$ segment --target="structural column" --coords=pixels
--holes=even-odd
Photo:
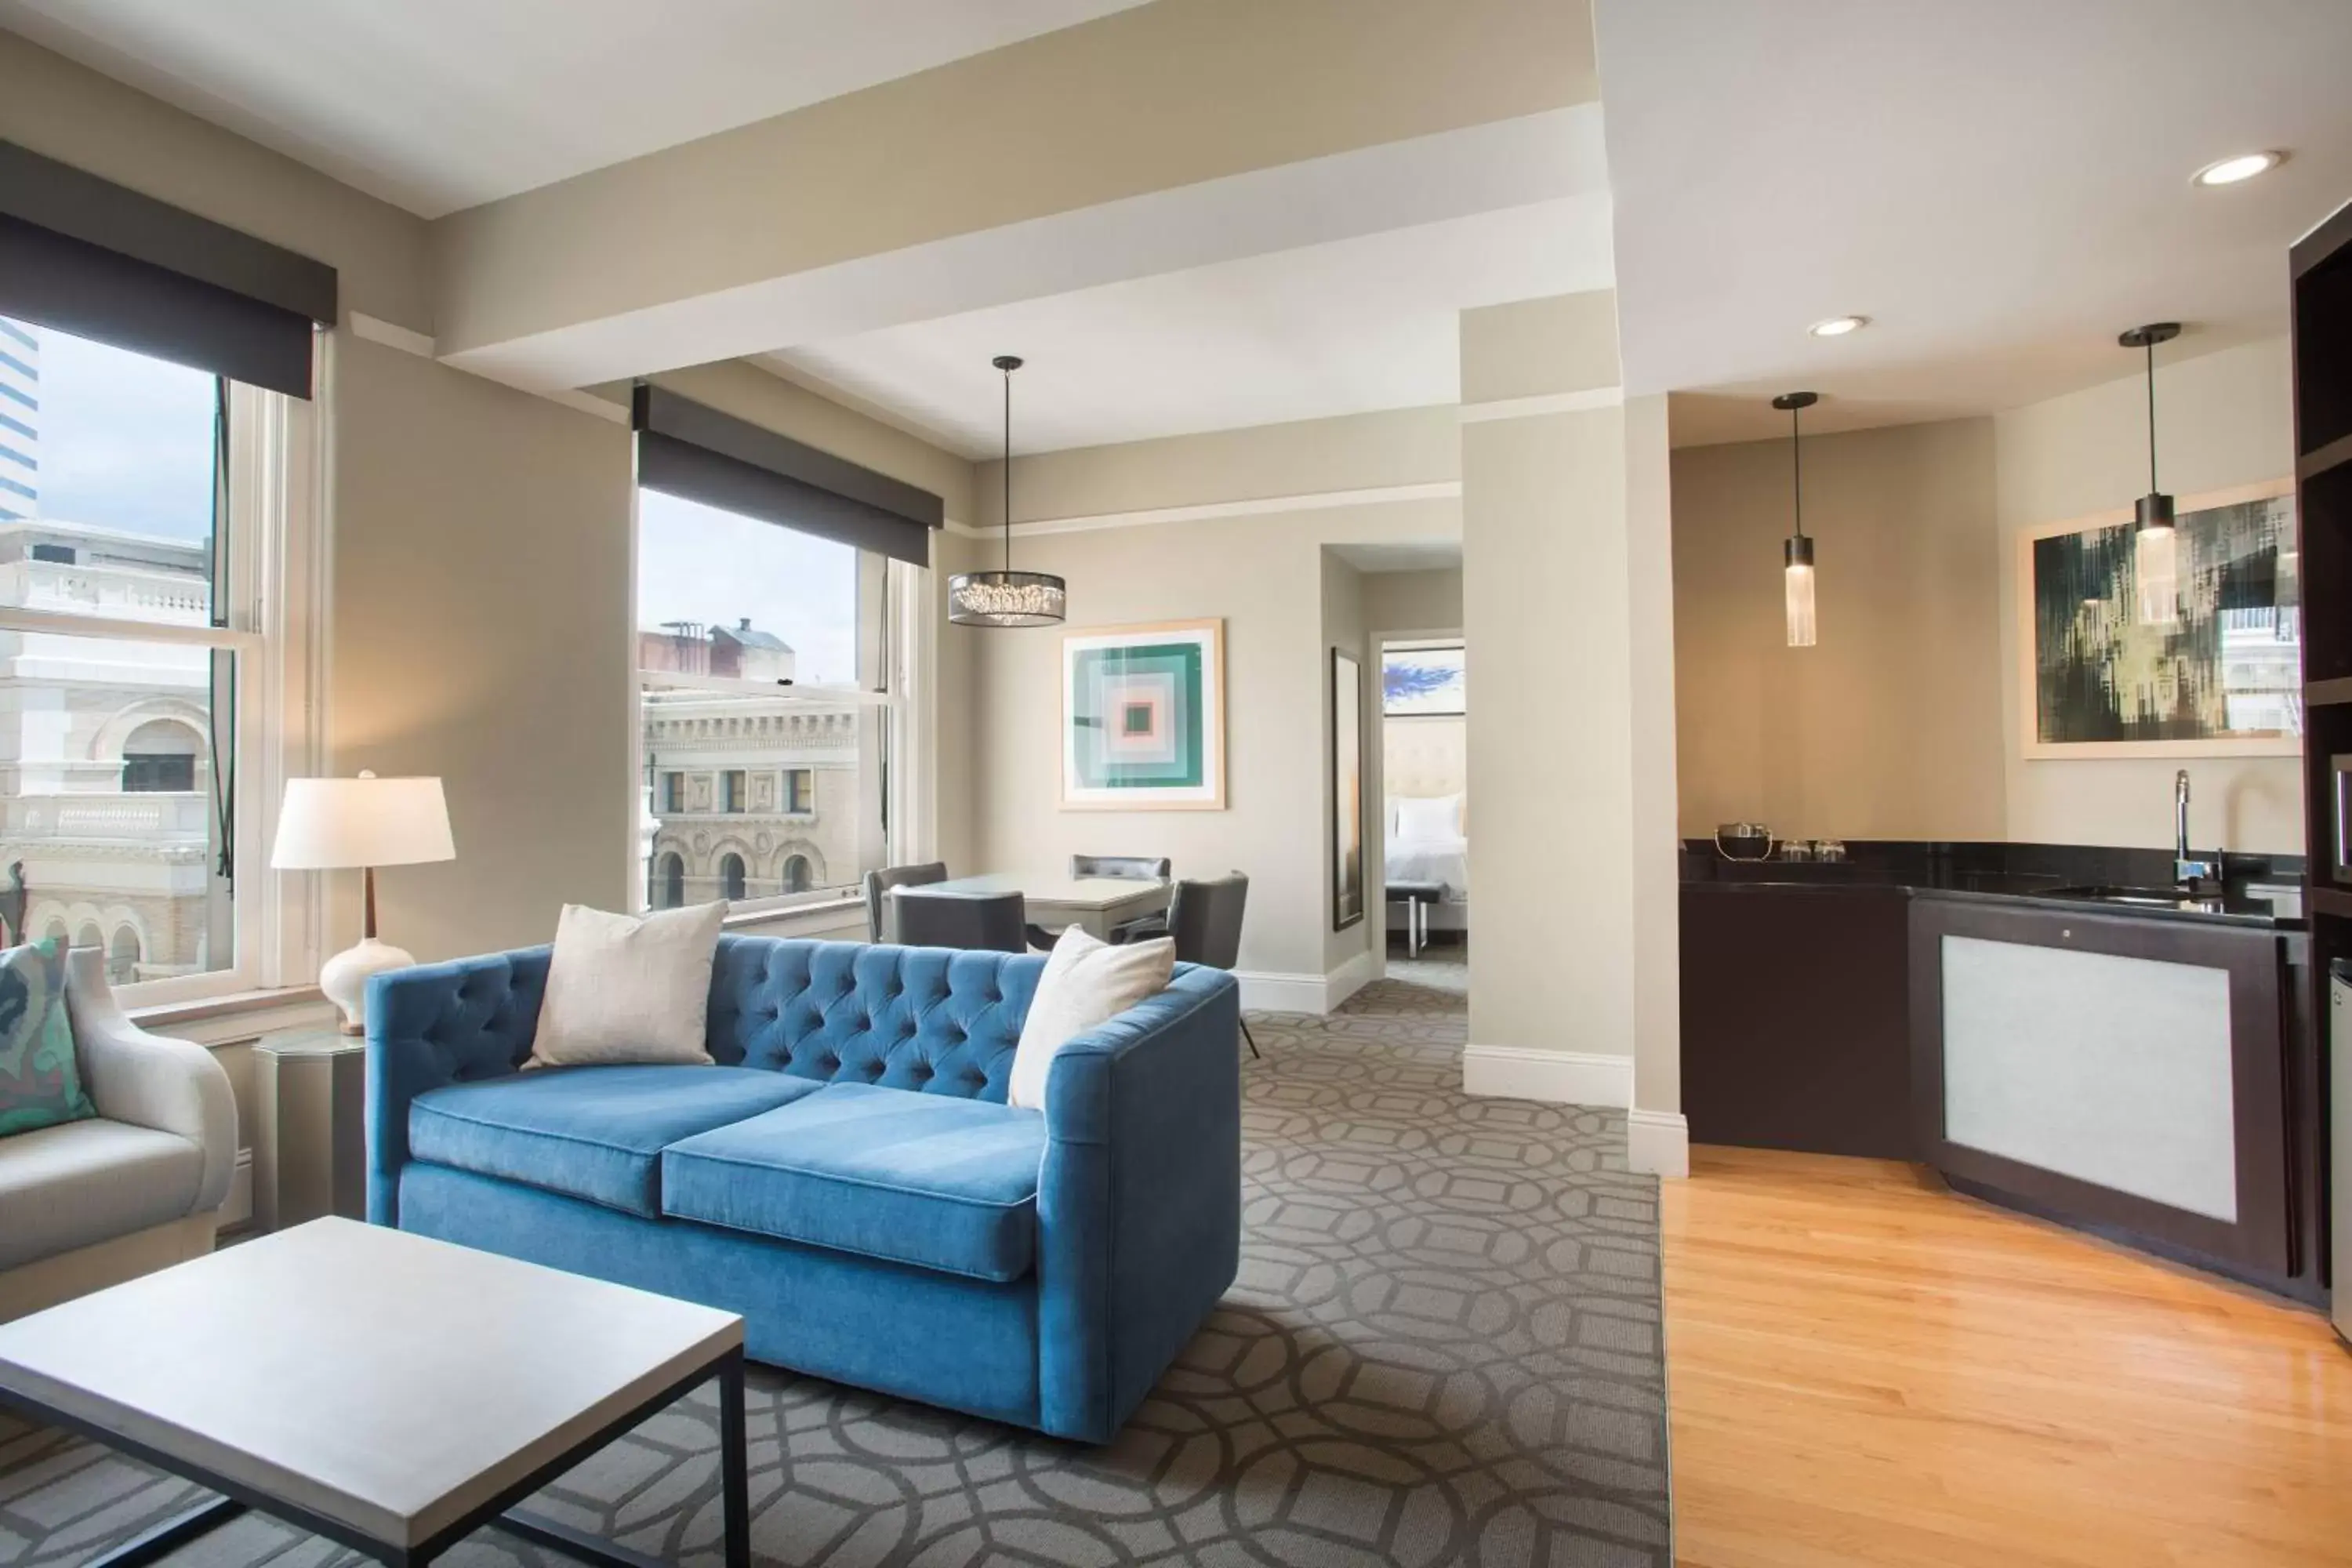
[[[1646,1169],[1680,1170],[1678,1120],[1673,668],[1664,400],[1624,401],[1620,385],[1613,292],[1602,290],[1465,311],[1462,316],[1464,598],[1471,691],[1467,747],[1471,873],[1476,911],[1465,1079],[1468,1091],[1625,1109],[1637,1104],[1638,1063],[1649,1065],[1633,1149]]]

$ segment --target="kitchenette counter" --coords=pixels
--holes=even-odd
[[[1682,894],[1685,1110],[1692,1141],[1902,1159],[1933,1166],[1957,1188],[2293,1295],[2315,1292],[2311,1101],[2316,1089],[2299,859],[2227,857],[2225,894],[2185,900],[2165,886],[2172,857],[2160,851],[1995,845],[1849,845],[1846,862],[1728,861],[1702,839],[1686,847]]]

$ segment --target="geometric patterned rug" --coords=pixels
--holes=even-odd
[[[1672,1560],[1655,1181],[1625,1171],[1623,1113],[1466,1097],[1458,1089],[1465,1008],[1463,966],[1434,954],[1372,985],[1331,1017],[1252,1015],[1263,1061],[1245,1061],[1244,1257],[1237,1286],[1113,1446],[1092,1449],[756,1367],[748,1401],[754,1551],[762,1562],[814,1568],[977,1568],[983,1564],[1475,1565],[1667,1565]],[[0,1416],[0,1568],[67,1568],[196,1500],[197,1491],[95,1447]],[[715,1400],[683,1400],[542,1492],[530,1506],[670,1562],[716,1562]],[[172,1568],[315,1568],[353,1554],[250,1514],[176,1553]],[[569,1568],[560,1557],[484,1530],[444,1558],[455,1568]]]

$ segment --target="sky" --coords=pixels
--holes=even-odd
[[[639,497],[638,620],[639,629],[658,629],[664,622],[684,620],[730,626],[748,616],[755,628],[777,635],[796,650],[796,680],[808,684],[856,684],[856,549],[648,489]]]
[[[215,379],[207,374],[28,324],[24,328],[39,340],[39,511],[47,519],[184,539],[205,540],[211,531]]]
[[[25,325],[39,341],[39,511],[45,519],[199,541],[210,535],[215,379],[206,374],[48,329]],[[795,648],[798,680],[811,684],[856,684],[856,553],[852,548],[648,490],[640,497],[638,626],[651,630],[675,619],[730,626],[746,617]]]

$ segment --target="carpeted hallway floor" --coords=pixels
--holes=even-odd
[[[1655,1183],[1624,1171],[1622,1114],[1467,1098],[1458,1090],[1467,973],[1457,948],[1392,968],[1333,1016],[1252,1016],[1264,1061],[1244,1063],[1246,1247],[1240,1282],[1116,1446],[1096,1452],[781,1373],[755,1371],[749,1410],[755,1552],[764,1563],[835,1568],[1024,1563],[1402,1564],[1405,1567],[1662,1564],[1671,1562]],[[192,1500],[194,1491],[97,1448],[0,1417],[0,1568],[65,1568]],[[715,1404],[688,1399],[543,1492],[533,1506],[665,1559],[716,1561]],[[347,1553],[250,1515],[171,1559],[183,1568],[310,1568]],[[456,1564],[560,1564],[560,1560],[486,1531],[449,1554]]]

